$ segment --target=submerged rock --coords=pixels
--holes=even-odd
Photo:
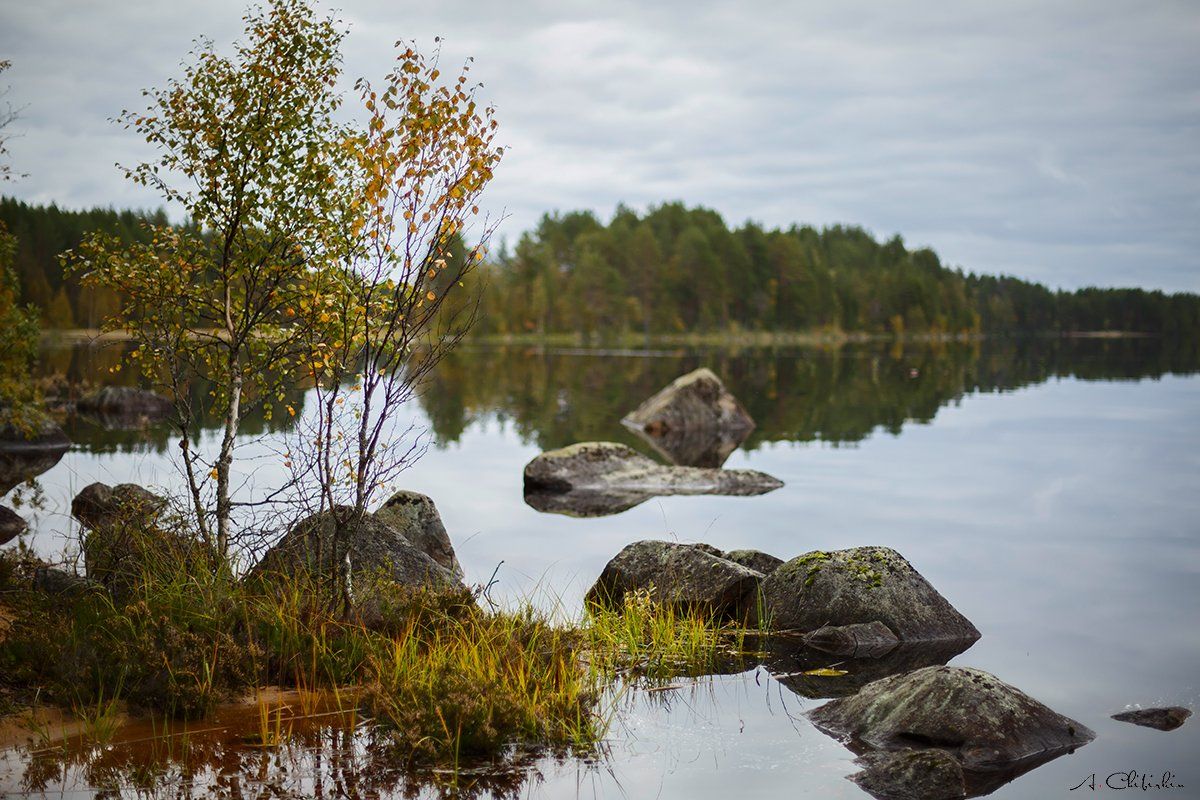
[[[774,570],[763,583],[762,591],[773,629],[811,632],[828,625],[841,626],[880,622],[902,641],[977,640],[980,635],[977,629],[947,601],[897,551],[881,547],[860,547],[837,551],[814,551],[795,558]]]
[[[401,490],[392,495],[373,515],[397,530],[411,543],[460,580],[463,578],[463,571],[457,559],[452,543],[433,500],[426,495],[407,490]]]
[[[879,657],[889,652],[900,644],[899,640],[893,632],[881,622],[874,621],[869,623],[862,623],[843,626],[824,626],[804,636],[802,641],[808,646],[831,654],[855,657]]]
[[[896,753],[884,753],[868,755],[859,760],[865,769],[850,778],[867,792],[880,800],[956,800],[967,796],[963,768],[951,754],[938,750],[910,750]]]
[[[1017,689],[978,669],[944,666],[926,668],[872,682],[852,696],[834,700],[806,714],[821,731],[869,750],[940,749],[955,757],[966,771],[1007,770],[1018,764],[1067,752],[1092,740],[1095,734],[1083,725],[1057,713]]]
[[[761,573],[765,576],[769,574],[784,563],[784,560],[764,552],[751,549],[741,549],[725,552],[722,557],[747,567]]]
[[[762,494],[781,487],[783,482],[767,474],[751,470],[725,470],[660,465],[624,445],[608,442],[586,442],[542,453],[527,464],[524,470],[525,501],[535,508],[583,516],[595,516],[624,510],[654,496],[677,495],[723,495],[746,496]]]
[[[248,573],[248,579],[305,576],[320,580],[338,577],[347,561],[352,582],[361,583],[380,578],[405,586],[460,589],[465,588],[458,576],[417,547],[398,529],[376,515],[368,514],[356,522],[352,522],[352,508],[339,507],[302,519],[278,541]]]
[[[1190,716],[1192,712],[1187,708],[1175,706],[1170,707],[1133,710],[1112,715],[1112,719],[1164,731],[1171,731],[1181,727]]]
[[[28,526],[27,522],[21,516],[11,509],[6,506],[0,505],[0,544],[5,544],[21,535],[27,530]]]
[[[720,550],[704,544],[682,544],[662,541],[644,540],[628,545],[607,564],[596,582],[587,593],[586,600],[590,603],[619,608],[628,592],[644,591],[657,603],[673,605],[690,611],[740,619],[753,618],[756,612],[761,573],[723,558]]]

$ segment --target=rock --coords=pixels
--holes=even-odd
[[[116,599],[123,599],[148,576],[167,577],[187,569],[205,557],[203,545],[174,530],[164,529],[161,524],[167,500],[135,484],[108,485],[94,482],[80,491],[72,501],[72,514],[87,530],[82,547],[87,578],[102,584]]]
[[[876,657],[884,655],[899,645],[899,638],[882,622],[875,621],[870,623],[862,623],[843,626],[824,626],[804,636],[803,641],[806,645],[830,654],[857,657]]]
[[[761,646],[765,653],[765,665],[779,683],[794,693],[807,698],[832,698],[852,695],[868,684],[879,679],[931,666],[941,666],[971,647],[975,641],[959,640],[913,643],[901,643],[883,654],[865,654],[853,656],[837,655],[806,645],[803,637],[767,636]],[[836,672],[826,671],[831,666],[836,666]]]
[[[721,557],[720,551],[709,546],[645,540],[628,545],[608,563],[585,597],[588,603],[620,608],[626,594],[638,590],[646,591],[655,602],[673,605],[690,611],[737,619],[754,619],[756,615],[761,574]]]
[[[703,430],[725,431],[731,433],[745,433],[754,428],[754,420],[711,370],[700,368],[682,376],[644,402],[622,420],[627,425],[636,427],[658,437],[672,431]]]
[[[439,513],[432,499],[425,495],[412,491],[400,490],[383,504],[373,515],[400,532],[407,540],[440,565],[448,570],[460,581],[464,575]]]
[[[369,583],[380,577],[404,586],[455,589],[465,589],[458,576],[413,545],[400,531],[378,516],[369,514],[356,524],[341,521],[350,517],[352,510],[344,506],[308,517],[299,522],[273,546],[248,573],[248,579],[263,578],[269,581],[278,576],[308,576],[319,579],[335,578],[340,574],[342,561],[335,552],[335,534],[340,529],[344,538],[344,561],[348,561],[352,584]]]
[[[6,506],[0,505],[0,545],[7,543],[21,535],[27,530],[28,526],[27,522],[19,515],[14,511]]]
[[[955,757],[965,770],[984,771],[1007,769],[1018,763],[1063,753],[1088,743],[1095,734],[1081,724],[1059,714],[1020,691],[985,672],[971,668],[940,666],[889,677],[868,684],[853,696],[837,699],[806,713],[821,731],[871,750],[942,749]]]
[[[785,562],[781,558],[756,550],[746,549],[725,552],[723,556],[724,558],[752,569],[764,575],[768,575]]]
[[[1112,719],[1164,731],[1171,731],[1177,729],[1191,716],[1191,709],[1177,707],[1170,707],[1133,710],[1112,715]]]
[[[92,591],[103,591],[103,586],[99,583],[73,573],[55,567],[38,567],[34,574],[33,585],[34,590],[47,594],[71,597]]]
[[[940,750],[910,750],[897,753],[875,754],[863,757],[860,761],[866,769],[850,777],[854,782],[871,795],[882,800],[955,800],[966,797],[966,789],[962,767],[952,755]]]
[[[113,386],[106,386],[78,400],[75,405],[76,410],[84,413],[115,417],[159,419],[172,415],[175,411],[174,403],[170,399],[152,391],[133,387]]]
[[[143,525],[155,523],[166,506],[166,500],[135,484],[119,484],[113,487],[97,481],[81,490],[72,501],[71,514],[87,528],[92,530],[111,525],[125,525],[132,524]]]
[[[527,464],[524,470],[525,502],[536,508],[586,516],[594,516],[626,509],[655,496],[708,494],[746,496],[763,494],[783,486],[777,478],[752,470],[725,470],[660,465],[624,445],[608,442],[586,442],[542,453]]]
[[[902,641],[977,640],[979,631],[947,601],[896,551],[881,547],[860,547],[837,551],[814,551],[795,558],[779,567],[766,578],[762,588],[767,610],[773,629],[811,632],[828,625],[837,626],[881,622]]]

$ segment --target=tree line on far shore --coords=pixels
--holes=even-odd
[[[898,235],[882,242],[860,227],[839,225],[818,229],[807,225],[770,230],[752,222],[731,229],[715,211],[668,202],[641,214],[621,206],[607,225],[589,211],[547,215],[511,249],[505,247],[472,276],[482,300],[477,334],[578,334],[595,339],[623,335],[732,331],[835,331],[874,334],[958,334],[1032,332],[1124,331],[1171,337],[1200,336],[1200,295],[1135,289],[1087,288],[1066,292],[1015,277],[980,275],[945,265],[931,248],[909,249]],[[163,225],[166,214],[100,209],[77,211],[30,204],[0,197],[0,220],[18,240],[14,261],[23,301],[39,308],[44,328],[98,327],[120,301],[101,288],[85,287],[65,276],[59,255],[76,246],[89,231],[105,231],[131,243],[145,241],[144,222]]]

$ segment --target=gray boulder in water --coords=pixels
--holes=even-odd
[[[774,570],[765,580],[762,587],[767,612],[774,629],[811,632],[826,626],[844,626],[880,622],[904,643],[950,640],[977,640],[980,635],[977,629],[943,597],[896,551],[882,547],[859,547],[837,551],[814,551],[795,558]]]
[[[386,523],[401,533],[407,540],[460,580],[463,576],[463,571],[458,561],[449,536],[434,502],[426,495],[407,490],[401,490],[392,495],[374,514],[376,518]]]
[[[754,422],[747,411],[710,369],[701,368],[680,377],[651,397],[622,419],[623,424],[641,434],[652,446],[675,464],[688,466],[719,467],[754,428]]]
[[[938,749],[953,755],[965,770],[979,771],[1006,770],[1019,764],[1042,760],[1074,749],[1094,739],[1094,733],[1080,723],[1058,714],[1023,692],[978,669],[947,666],[934,666],[868,683],[855,695],[839,698],[806,713],[821,731],[866,750],[893,751],[916,749]]]
[[[753,619],[757,611],[761,573],[725,559],[720,550],[704,544],[682,544],[662,541],[644,540],[629,545],[608,562],[598,579],[585,596],[588,603],[620,608],[627,593],[644,590],[656,603],[673,605],[686,610],[727,618]]]
[[[744,496],[759,495],[781,487],[783,482],[767,474],[751,470],[728,470],[660,465],[625,445],[609,442],[585,442],[542,453],[527,464],[524,470],[524,486],[527,503],[538,509],[583,516],[595,516],[624,510],[654,496],[679,495],[725,495]]]

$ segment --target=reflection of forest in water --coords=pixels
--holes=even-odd
[[[931,421],[941,407],[974,392],[1006,391],[1068,376],[1088,380],[1130,380],[1200,372],[1200,347],[1195,343],[1168,342],[1157,339],[1053,339],[1029,338],[959,342],[881,342],[830,348],[773,348],[652,351],[654,355],[620,352],[463,346],[442,363],[421,401],[439,443],[455,442],[472,423],[493,417],[513,427],[523,440],[548,449],[586,440],[616,440],[645,449],[645,444],[619,424],[621,417],[677,376],[705,365],[718,374],[746,407],[758,425],[742,446],[752,450],[763,442],[794,441],[859,442],[879,429],[898,435],[905,423]]]
[[[454,443],[472,423],[494,418],[515,429],[522,440],[547,449],[587,440],[618,440],[645,450],[647,445],[618,423],[622,416],[679,375],[703,365],[714,370],[746,406],[758,425],[741,447],[753,449],[763,442],[788,441],[858,442],[880,429],[897,435],[906,423],[931,421],[941,407],[972,393],[1010,390],[1068,376],[1086,380],[1130,380],[1200,372],[1200,343],[1143,338],[1071,339],[1029,337],[958,342],[875,342],[824,348],[680,348],[643,351],[619,351],[463,345],[439,365],[420,401],[439,444]],[[44,348],[39,372],[66,375],[71,381],[133,385],[138,376],[126,370],[111,372],[122,360],[123,345],[76,345]],[[67,434],[92,452],[165,451],[171,432],[163,425],[140,430],[113,430],[81,416],[66,421]],[[256,408],[242,424],[243,436],[279,433],[293,423],[286,414],[269,420]],[[305,392],[298,387],[285,401],[302,411]]]

